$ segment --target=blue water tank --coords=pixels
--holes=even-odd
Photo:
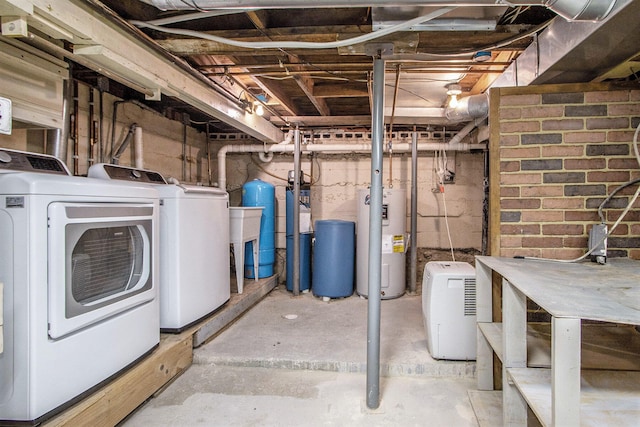
[[[311,286],[311,255],[313,232],[299,233],[300,243],[300,275],[299,290],[302,291],[309,290]],[[286,264],[287,268],[286,279],[286,287],[288,291],[293,292],[293,257],[294,253],[293,248],[293,235],[290,236],[286,236]]]
[[[351,296],[354,289],[355,251],[355,222],[336,220],[320,220],[315,222],[315,243],[313,255],[313,273],[312,277],[313,295],[334,298]]]
[[[286,236],[292,236],[294,228],[293,227],[293,213],[294,205],[293,201],[294,197],[294,193],[292,188],[288,188],[286,191]],[[300,205],[309,208],[310,206],[310,186],[307,184],[301,186],[300,193]]]
[[[258,179],[243,184],[242,192],[242,206],[251,207],[263,207],[261,219],[260,232],[259,255],[258,278],[270,277],[274,274],[275,254],[275,208],[276,204],[275,195],[275,186]],[[254,265],[252,249],[252,241],[245,244],[245,277],[250,278],[254,278]]]

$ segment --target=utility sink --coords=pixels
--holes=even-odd
[[[245,242],[252,242],[253,249],[254,271],[254,277],[257,282],[258,278],[259,258],[259,244],[260,226],[263,207],[230,207],[230,242],[233,246],[235,260],[237,284],[239,294],[243,293]]]

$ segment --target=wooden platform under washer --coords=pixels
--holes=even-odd
[[[243,294],[234,293],[235,281],[232,277],[232,292],[230,300],[222,307],[204,320],[179,334],[161,334],[160,343],[156,350],[131,368],[124,372],[115,379],[80,402],[42,424],[48,427],[77,426],[84,425],[97,427],[101,426],[110,427],[120,422],[148,399],[168,385],[191,365],[193,358],[193,348],[199,346],[215,336],[268,294],[277,285],[277,275],[257,281],[245,280]]]

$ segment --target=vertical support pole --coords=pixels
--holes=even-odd
[[[417,268],[417,203],[418,199],[417,182],[417,152],[418,134],[414,125],[412,136],[411,157],[411,195],[410,218],[410,271],[409,294],[416,294]]]
[[[293,266],[292,270],[293,274],[292,281],[293,295],[297,297],[300,293],[300,235],[299,231],[300,203],[300,182],[299,177],[301,172],[300,159],[300,131],[297,125],[294,134],[294,173],[295,175],[293,191]]]
[[[367,407],[371,409],[377,409],[380,403],[379,392],[380,360],[380,322],[382,243],[382,178],[384,127],[384,92],[385,66],[380,51],[374,60],[373,79],[372,135],[371,176],[370,200],[369,243],[368,289],[367,356]]]

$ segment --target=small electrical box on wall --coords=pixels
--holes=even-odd
[[[10,99],[0,97],[0,134],[11,134],[12,128],[12,113],[11,108],[12,104]]]

